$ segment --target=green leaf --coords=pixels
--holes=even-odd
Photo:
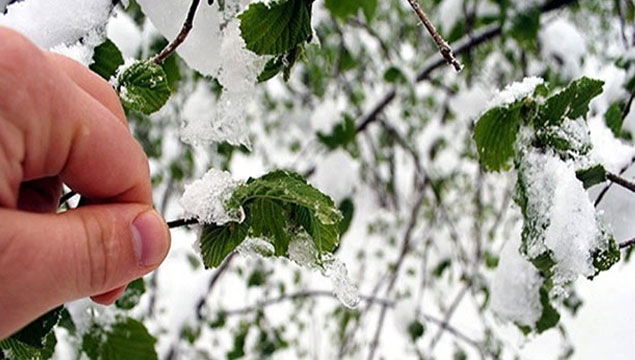
[[[0,354],[3,353],[6,358],[10,360],[44,360],[52,357],[57,340],[53,329],[60,319],[60,315],[65,308],[61,306],[46,313],[7,339],[0,341]]]
[[[274,77],[284,69],[284,56],[280,56],[272,59],[267,62],[264,68],[257,78],[258,82],[264,82]]]
[[[320,255],[325,252],[333,252],[339,241],[339,222],[331,224],[324,223],[317,218],[315,213],[306,207],[300,206],[293,206],[292,216],[312,238],[315,245]]]
[[[243,185],[236,188],[226,205],[227,211],[238,211],[242,208],[245,214],[245,220],[241,223],[231,223],[220,226],[211,224],[203,227],[200,242],[201,253],[206,267],[215,267],[221,264],[225,257],[244,241],[247,236],[261,237],[273,244],[276,256],[287,256],[289,241],[301,231],[306,231],[311,237],[320,255],[334,250],[339,240],[339,226],[342,216],[331,199],[307,183],[303,177],[295,173],[284,171],[275,171],[258,178],[251,178]]]
[[[325,6],[333,16],[345,20],[349,17],[358,15],[359,10],[362,10],[368,22],[370,23],[375,14],[378,4],[378,0],[348,0],[344,1],[340,0],[325,0]]]
[[[85,334],[82,339],[82,351],[92,360],[120,360],[124,359],[147,360],[156,360],[158,357],[155,348],[156,338],[149,334],[143,323],[131,318],[118,319],[116,323],[112,325],[111,329],[107,331],[101,327],[93,326],[90,331]]]
[[[527,11],[521,12],[512,19],[512,24],[509,33],[518,43],[522,47],[529,49],[534,49],[536,46],[536,41],[540,25],[540,18],[541,12],[539,8],[535,7]]]
[[[591,100],[603,92],[603,81],[584,77],[571,83],[568,87],[547,99],[541,110],[541,115],[538,117],[540,122],[537,127],[540,128],[543,124],[556,125],[561,124],[565,117],[574,120],[587,114]]]
[[[286,223],[286,219],[289,215],[285,208],[279,202],[266,198],[259,198],[250,203],[249,212],[251,219],[252,231],[254,236],[258,237],[262,236],[273,240],[276,256],[286,256],[290,239]]]
[[[159,110],[167,101],[170,97],[171,91],[167,80],[167,76],[162,67],[151,62],[147,62],[137,61],[129,67],[119,74],[117,89],[123,105],[127,108],[147,114],[150,114]]]
[[[354,216],[355,211],[355,207],[354,203],[351,198],[346,198],[339,204],[339,209],[343,216],[341,221],[339,225],[339,229],[340,237],[344,235],[348,230]]]
[[[317,132],[317,138],[332,151],[340,147],[344,147],[355,140],[357,132],[354,118],[348,114],[344,114],[344,120],[334,126],[330,134],[326,134],[322,132]]]
[[[386,70],[383,77],[386,82],[389,83],[404,83],[408,82],[406,77],[400,69],[394,66],[392,66]]]
[[[620,107],[618,103],[613,103],[607,110],[604,115],[604,119],[607,126],[613,133],[616,138],[620,138],[621,134],[623,122],[622,112]]]
[[[89,68],[107,81],[114,75],[119,67],[124,64],[124,60],[120,51],[114,43],[110,39],[106,39],[104,42],[95,48],[92,60],[93,61]]]
[[[145,283],[142,277],[131,282],[127,287],[124,293],[115,303],[116,307],[121,308],[119,309],[129,310],[135,307],[138,303],[141,297],[146,291]]]
[[[62,305],[46,313],[35,320],[18,332],[11,336],[11,338],[38,349],[42,349],[45,344],[45,339],[49,333],[51,333],[54,326],[58,323],[63,307]]]
[[[237,188],[234,192],[227,205],[229,210],[237,210],[246,203],[251,200],[262,198],[266,198],[308,208],[322,222],[326,224],[337,224],[341,219],[341,214],[335,206],[332,199],[307,183],[307,181],[299,174],[282,170],[277,170],[256,179],[250,178],[246,184]]]
[[[606,181],[606,170],[602,165],[598,164],[589,168],[583,169],[576,171],[576,175],[577,179],[581,181],[585,189],[587,189],[595,185]]]
[[[495,254],[488,250],[486,250],[484,254],[484,258],[486,267],[490,269],[493,269],[497,267],[499,263],[499,256],[495,255]]]
[[[601,271],[605,271],[609,269],[620,260],[621,256],[620,250],[616,243],[614,238],[611,236],[609,239],[607,248],[593,255],[593,264],[598,273]]]
[[[53,355],[57,341],[56,337],[54,332],[49,332],[43,339],[41,348],[34,347],[14,339],[13,337],[0,341],[0,359],[15,360],[45,360],[50,359]]]
[[[268,6],[260,2],[251,4],[248,9],[238,16],[241,21],[240,27],[242,36],[248,49],[259,55],[281,55],[295,48],[299,45],[309,40],[312,35],[311,20],[311,7],[313,0],[280,0]]]
[[[200,239],[200,248],[203,262],[207,268],[213,268],[219,266],[223,261],[227,255],[234,251],[236,247],[242,243],[248,234],[249,225],[247,221],[240,224],[233,222],[223,226],[208,224],[203,227]]]
[[[536,324],[536,330],[539,334],[557,325],[560,319],[560,315],[556,309],[551,305],[547,288],[544,285],[540,290],[540,300],[542,307],[542,313],[539,319]]]
[[[415,319],[408,327],[408,332],[412,341],[416,341],[419,338],[424,335],[425,331],[425,327],[424,326],[420,321],[416,320]]]
[[[510,166],[510,161],[514,156],[515,152],[514,147],[520,124],[520,106],[513,105],[509,108],[495,107],[486,112],[478,121],[475,126],[474,133],[474,139],[476,143],[480,164],[488,171],[492,171],[507,170]]]

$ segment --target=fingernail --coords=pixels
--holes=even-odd
[[[163,220],[155,211],[150,210],[140,214],[136,217],[132,223],[132,235],[134,252],[138,262],[142,266],[152,266],[156,265],[162,261],[166,254],[169,246],[169,234],[165,227]]]

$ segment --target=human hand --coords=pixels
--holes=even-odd
[[[122,294],[128,282],[155,269],[165,257],[170,245],[169,231],[164,221],[152,208],[151,188],[148,161],[142,149],[132,136],[118,98],[109,84],[81,65],[65,57],[40,50],[25,38],[13,31],[0,27],[0,337],[4,338],[47,311],[67,301],[89,296],[98,303],[110,304]],[[55,215],[63,182],[88,200],[90,205]]]

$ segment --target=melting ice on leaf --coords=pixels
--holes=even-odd
[[[307,183],[303,177],[295,173],[284,171],[275,171],[258,178],[251,178],[246,183],[237,186],[225,204],[225,210],[231,213],[244,212],[243,222],[233,221],[223,224],[207,224],[203,226],[200,241],[200,246],[204,262],[207,267],[216,267],[248,237],[263,239],[273,245],[276,256],[287,256],[290,241],[301,231],[308,233],[320,254],[332,252],[339,241],[339,226],[341,215],[332,199]]]
[[[123,67],[120,71],[117,77],[117,90],[123,105],[127,108],[146,114],[151,114],[161,109],[171,96],[171,92],[166,73],[161,66],[148,61],[138,61],[127,67]]]

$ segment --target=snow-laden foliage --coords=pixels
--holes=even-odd
[[[611,266],[619,259],[628,262],[630,251],[619,252],[618,242],[632,237],[633,197],[611,181],[631,178],[634,157],[632,95],[635,86],[634,9],[628,1],[489,1],[459,0],[419,1],[419,5],[465,67],[459,75],[447,65],[407,0],[279,0],[275,1],[221,0],[198,2],[191,28],[174,52],[159,56],[181,34],[192,0],[152,1],[0,1],[0,24],[14,27],[42,47],[71,56],[90,67],[117,89],[134,134],[150,158],[155,205],[167,219],[199,224],[173,230],[172,251],[158,272],[132,283],[114,307],[100,307],[81,300],[49,314],[1,344],[0,359],[48,358],[321,359],[435,358],[480,359],[611,357],[628,354],[629,341],[616,341],[615,333],[630,334],[628,266]]]

